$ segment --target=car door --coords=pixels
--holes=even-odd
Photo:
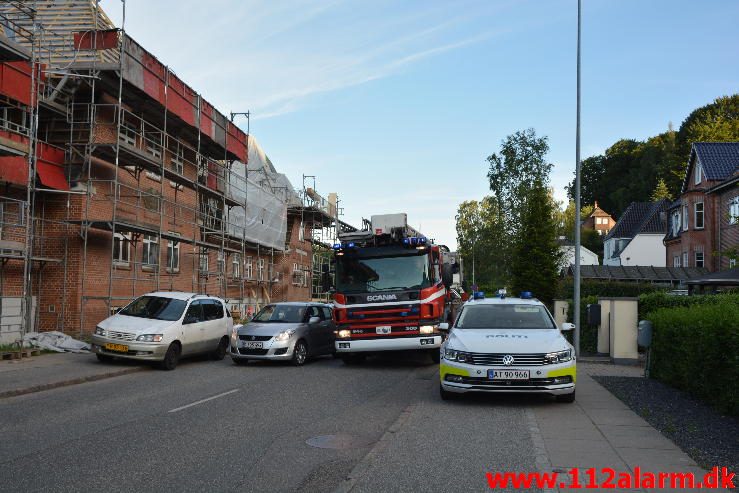
[[[308,328],[307,331],[309,350],[312,355],[318,355],[323,353],[325,344],[320,325],[321,314],[316,306],[310,306],[306,309],[305,322]],[[319,322],[311,324],[309,320],[313,317],[319,317]]]
[[[333,320],[333,316],[332,309],[327,306],[323,306],[321,309],[324,316],[325,322],[325,329],[327,344],[327,353],[330,354],[334,352],[335,348],[335,336],[336,326]]]
[[[226,319],[223,305],[220,300],[210,299],[208,304],[204,306],[205,310],[206,328],[207,339],[206,344],[206,350],[214,350],[218,345],[220,340],[226,333]]]
[[[202,351],[205,326],[205,322],[203,310],[203,300],[194,300],[189,305],[182,323],[182,355],[193,354]]]

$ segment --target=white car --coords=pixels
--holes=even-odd
[[[544,393],[554,395],[560,402],[575,402],[576,364],[574,349],[561,332],[544,304],[524,293],[521,298],[472,299],[463,305],[451,330],[445,323],[440,327],[450,331],[441,348],[440,375],[440,395],[445,400],[467,392],[493,392]],[[572,330],[575,325],[565,323],[561,330]]]
[[[99,323],[92,337],[92,349],[100,361],[105,362],[118,358],[159,362],[161,369],[173,370],[182,356],[208,353],[215,359],[222,360],[226,355],[233,326],[232,318],[222,299],[212,296],[180,292],[154,292],[139,297],[115,314]]]

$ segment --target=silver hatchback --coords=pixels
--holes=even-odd
[[[244,364],[251,360],[280,360],[289,361],[298,366],[304,364],[309,357],[330,354],[334,354],[335,325],[332,319],[332,309],[329,305],[318,303],[298,303],[286,302],[266,305],[246,324],[234,327],[231,335],[230,354],[235,364]]]

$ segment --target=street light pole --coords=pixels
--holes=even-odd
[[[581,90],[581,0],[578,0],[577,17],[577,45],[576,108],[576,162],[575,195],[575,258],[573,302],[574,306],[574,321],[575,325],[574,338],[574,345],[576,357],[580,355],[580,291],[581,275],[580,271],[581,247],[581,172],[580,147]]]

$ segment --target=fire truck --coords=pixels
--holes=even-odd
[[[443,338],[438,326],[449,319],[450,300],[449,289],[454,276],[448,247],[435,244],[425,236],[408,225],[406,213],[372,215],[370,222],[365,220],[363,230],[340,235],[339,242],[333,245],[334,255],[334,319],[337,325],[335,346],[336,355],[347,364],[359,364],[367,355],[378,352],[412,350],[428,353],[435,363],[439,361],[439,348]]]

